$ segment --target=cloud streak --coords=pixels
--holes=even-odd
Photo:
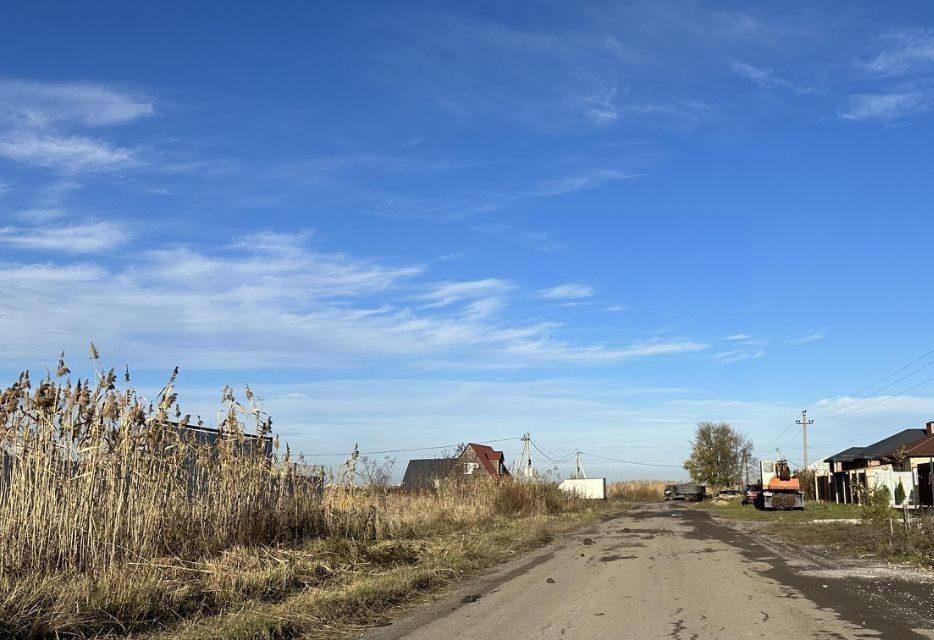
[[[730,66],[731,70],[738,75],[752,82],[761,88],[766,89],[783,89],[802,94],[812,93],[816,93],[816,89],[790,81],[777,75],[770,69],[758,67],[750,64],[736,61],[731,61]]]
[[[559,285],[542,291],[540,294],[542,298],[552,300],[582,299],[590,297],[594,295],[593,289],[588,285],[571,283]]]
[[[0,157],[16,162],[71,173],[107,170],[135,165],[139,162],[132,151],[96,136],[88,135],[88,131],[123,125],[154,114],[154,108],[151,102],[134,98],[128,94],[103,86],[84,83],[41,83],[0,78]]]
[[[893,30],[885,34],[882,39],[885,44],[884,48],[871,60],[861,65],[866,70],[877,75],[889,77],[902,76],[919,73],[925,73],[934,70],[934,32],[920,29]]]
[[[560,363],[582,365],[617,363],[637,358],[691,353],[707,347],[693,340],[650,341],[619,345],[585,344],[563,339],[560,323],[543,320],[528,322],[503,314],[504,297],[515,285],[499,278],[432,283],[424,266],[387,264],[311,249],[300,235],[257,234],[210,254],[186,248],[168,248],[135,255],[131,266],[121,270],[93,264],[0,264],[0,286],[8,303],[0,319],[0,329],[7,339],[0,361],[16,363],[42,361],[51,347],[76,352],[91,339],[117,359],[144,367],[182,365],[189,368],[322,369],[388,366],[393,368],[479,370],[494,368],[514,369]],[[59,237],[32,236],[18,241],[58,246]],[[583,295],[587,291],[566,289],[565,295]],[[416,309],[407,301],[429,301]]]
[[[929,108],[929,102],[926,96],[917,92],[904,93],[860,94],[851,96],[846,107],[838,113],[840,119],[852,121],[871,120],[890,121],[925,111]]]
[[[63,253],[88,254],[110,251],[123,244],[130,238],[130,233],[123,225],[104,221],[89,221],[77,224],[67,224],[53,219],[38,227],[0,227],[0,246]]]

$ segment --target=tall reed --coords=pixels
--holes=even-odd
[[[175,394],[176,369],[154,403],[147,402],[131,388],[118,389],[115,371],[98,371],[95,381],[69,379],[69,370],[61,360],[56,372],[34,385],[27,371],[0,393],[0,450],[3,460],[0,476],[0,576],[91,570],[109,567],[118,562],[146,560],[162,556],[191,558],[239,544],[265,544],[305,536],[324,525],[324,515],[313,487],[295,475],[288,453],[278,464],[267,454],[270,420],[250,402],[248,406],[238,404],[229,388],[223,393],[228,412],[217,433],[208,438],[179,411]],[[256,432],[249,434],[240,417],[251,416]]]

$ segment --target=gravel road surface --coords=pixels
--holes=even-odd
[[[441,640],[451,638],[492,639],[668,639],[683,640],[759,638],[782,640],[805,638],[889,638],[897,640],[934,637],[934,581],[929,574],[857,561],[843,561],[764,538],[748,525],[721,522],[705,512],[676,504],[641,505],[620,516],[562,539],[550,547],[510,563],[496,573],[466,584],[392,625],[364,634],[365,640]]]

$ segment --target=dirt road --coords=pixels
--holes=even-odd
[[[666,639],[685,640],[757,638],[788,640],[803,638],[890,638],[895,639],[934,638],[934,583],[927,575],[857,562],[844,562],[801,551],[776,542],[765,542],[741,526],[717,522],[708,513],[678,505],[661,504],[637,507],[623,515],[566,538],[549,548],[508,565],[496,574],[469,584],[400,622],[362,636],[367,640],[470,638],[476,640],[511,638],[538,639]]]

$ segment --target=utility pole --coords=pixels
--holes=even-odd
[[[802,425],[803,443],[803,463],[805,471],[808,471],[808,455],[807,432],[807,428],[809,424],[813,424],[813,420],[808,420],[807,415],[807,410],[803,410],[801,419],[796,421],[796,423]]]
[[[523,446],[521,457],[516,469],[515,470],[517,477],[521,472],[527,480],[533,476],[533,472],[530,451],[530,442],[531,438],[529,433],[524,433],[521,439]]]
[[[581,452],[578,450],[576,453],[576,471],[574,477],[576,479],[584,479],[587,477],[582,464],[581,459]]]

